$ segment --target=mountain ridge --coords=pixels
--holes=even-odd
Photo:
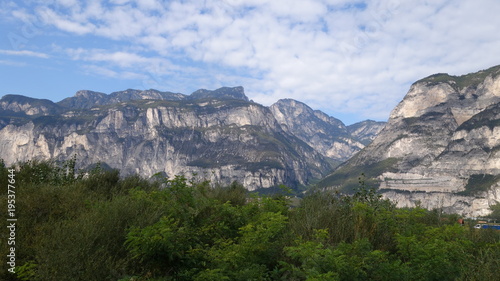
[[[490,207],[500,201],[500,182],[494,182],[486,189],[474,194],[468,192],[473,181],[482,174],[487,178],[495,178],[500,172],[500,155],[497,150],[500,145],[500,123],[497,112],[500,101],[500,65],[479,72],[458,76],[443,74],[431,75],[412,84],[407,94],[399,104],[394,108],[386,125],[369,145],[345,163],[340,168],[318,183],[318,187],[323,188],[331,187],[352,189],[361,172],[366,171],[367,182],[381,191],[383,195],[397,201],[400,207],[412,207],[418,204],[430,209],[439,208],[447,212],[463,213],[469,216],[487,215],[490,211]]]
[[[346,160],[356,152],[362,149],[364,145],[360,143],[355,139],[351,137],[346,127],[343,122],[320,111],[314,110],[305,104],[301,102],[290,99],[282,99],[269,106],[275,117],[285,129],[318,150],[322,154],[334,160],[342,162]]]
[[[77,91],[73,97],[68,97],[56,103],[62,106],[68,108],[88,109],[94,106],[106,105],[133,100],[141,100],[145,99],[154,100],[192,100],[208,98],[242,99],[243,100],[248,101],[248,97],[244,94],[244,87],[239,86],[235,87],[223,87],[213,91],[202,89],[196,91],[189,95],[185,95],[180,93],[164,92],[153,89],[145,90],[129,89],[121,91],[113,92],[108,95],[104,93],[86,90]]]
[[[188,96],[180,94],[150,90],[143,91],[130,89],[107,94],[85,90],[78,91],[74,96],[52,104],[61,110],[57,112],[43,112],[31,116],[21,109],[15,116],[4,110],[0,112],[0,151],[6,163],[28,160],[32,158],[66,160],[75,155],[80,159],[80,165],[84,167],[100,162],[110,167],[120,169],[125,174],[138,173],[148,176],[159,173],[169,177],[179,174],[203,175],[215,183],[228,184],[235,180],[241,182],[250,190],[273,187],[283,183],[297,189],[323,177],[341,160],[323,156],[316,147],[309,145],[297,131],[291,132],[278,122],[271,108],[250,101],[244,93],[243,87],[224,87],[212,91],[201,89]],[[335,120],[323,113],[311,109],[304,104],[312,114],[301,118],[313,118],[312,124]],[[24,107],[32,108],[37,99],[26,99]]]

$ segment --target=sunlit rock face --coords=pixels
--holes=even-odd
[[[199,90],[190,95],[152,90],[143,91],[129,90],[107,94],[85,90],[79,91],[73,96],[57,103],[18,96],[6,96],[0,100],[0,153],[7,165],[35,158],[61,161],[69,159],[75,155],[80,169],[100,161],[105,166],[120,169],[123,175],[135,173],[148,177],[158,173],[170,177],[182,174],[210,180],[214,183],[223,184],[239,181],[250,190],[273,187],[283,184],[297,188],[324,176],[332,170],[332,159],[345,159],[364,146],[351,136],[341,122],[318,111],[313,111],[303,103],[295,102],[296,110],[311,111],[312,125],[322,129],[327,138],[323,140],[320,135],[313,137],[312,143],[303,140],[310,131],[303,134],[294,128],[307,122],[300,114],[291,119],[283,118],[274,107],[269,108],[253,102],[246,97],[242,87],[225,87],[213,91]],[[337,136],[333,137],[330,128],[335,128]]]
[[[498,202],[500,171],[500,65],[483,71],[461,76],[450,76],[446,74],[436,74],[415,82],[405,97],[393,110],[385,127],[369,145],[339,169],[320,183],[326,186],[335,181],[339,174],[348,171],[359,171],[366,167],[378,167],[377,171],[373,173],[367,172],[375,185],[379,187],[383,195],[398,202],[398,206],[414,206],[418,204],[430,209],[437,208],[470,216],[484,216],[490,212],[490,206]],[[380,163],[392,165],[377,165]],[[360,175],[350,175],[355,178]]]
[[[371,120],[366,120],[347,126],[348,131],[351,135],[354,138],[363,144],[366,145],[370,144],[379,133],[385,126],[386,122],[375,121]]]
[[[291,99],[282,99],[275,103],[270,108],[277,121],[280,123],[284,130],[296,136],[322,154],[335,161],[343,162],[351,157],[357,152],[364,148],[383,127],[385,122],[366,121],[346,127],[343,122],[320,111],[312,109],[304,103]]]

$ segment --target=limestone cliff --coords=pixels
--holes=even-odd
[[[151,91],[128,90],[107,95],[89,91],[80,91],[72,98],[66,99],[58,104],[50,103],[57,111],[50,112],[40,109],[35,116],[29,106],[20,106],[9,96],[0,103],[8,110],[0,110],[0,156],[9,164],[34,158],[65,160],[76,154],[80,168],[99,162],[121,170],[123,174],[137,173],[144,176],[161,173],[169,177],[180,174],[197,175],[211,180],[215,183],[228,184],[235,180],[240,181],[250,190],[271,187],[283,184],[293,187],[307,184],[313,179],[320,178],[332,169],[326,158],[294,135],[282,129],[269,108],[249,101],[241,87],[219,89],[214,91],[200,90],[188,96]]]
[[[128,90],[114,92],[108,95],[103,93],[86,90],[79,91],[72,97],[66,98],[56,104],[65,108],[78,109],[88,109],[95,106],[110,105],[122,102],[126,102],[136,100],[168,100],[173,101],[186,100],[213,99],[213,98],[222,99],[239,99],[249,101],[244,92],[243,87],[239,86],[237,87],[223,87],[213,91],[204,89],[197,90],[190,95],[186,95],[178,93],[164,92],[152,89],[142,91],[134,89],[126,89]]]
[[[337,119],[329,116],[320,111],[314,110],[305,104],[291,99],[281,99],[270,107],[275,117],[285,130],[293,134],[314,148],[322,154],[338,162],[343,162],[362,149],[364,145],[352,137],[344,123]]]
[[[62,112],[63,108],[49,100],[43,99],[36,99],[18,95],[5,95],[0,101],[0,109],[2,112],[2,116],[6,115],[21,116],[26,115],[30,116],[49,115],[53,115]]]
[[[469,216],[481,216],[489,213],[489,206],[499,202],[500,158],[500,65],[480,72],[459,76],[452,76],[445,74],[436,74],[415,82],[405,97],[392,112],[388,122],[372,143],[320,183],[321,187],[334,186],[340,187],[345,183],[353,184],[361,172],[364,172],[369,183],[378,186],[384,195],[397,201],[399,206],[414,206],[418,201],[423,206],[429,208],[441,208],[446,211],[462,213]]]
[[[375,121],[371,120],[366,120],[347,126],[347,129],[350,135],[364,145],[370,144],[379,133],[385,126],[386,122]]]

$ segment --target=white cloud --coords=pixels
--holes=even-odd
[[[159,57],[149,57],[141,56],[135,53],[120,51],[113,52],[102,49],[91,49],[89,50],[81,48],[72,49],[70,48],[64,51],[74,60],[87,62],[96,66],[107,69],[116,69],[120,72],[125,71],[134,72],[138,74],[135,78],[144,78],[149,73],[153,72],[157,75],[163,75],[178,69],[178,66],[173,65],[169,60]],[[109,75],[112,77],[119,77],[117,76]],[[131,75],[127,75],[127,77],[132,77]],[[188,66],[186,69],[190,69]]]
[[[1,50],[0,48],[0,54],[8,55],[21,56],[25,56],[43,58],[49,58],[49,55],[48,55],[44,53],[37,52],[26,50]]]
[[[4,65],[11,66],[21,67],[26,66],[26,63],[22,62],[15,61],[9,60],[0,60],[0,65]]]
[[[81,2],[69,0],[59,0],[59,6],[42,6],[37,9],[39,17],[46,23],[60,30],[76,35],[97,36],[91,38],[105,38],[124,48],[104,51],[98,46],[67,49],[72,58],[89,63],[108,76],[117,77],[126,72],[149,77],[154,76],[155,81],[175,79],[180,82],[164,82],[180,88],[168,90],[176,91],[190,87],[212,87],[228,84],[242,84],[253,99],[268,105],[280,98],[290,97],[307,102],[329,112],[360,112],[366,117],[383,119],[408,90],[409,83],[436,72],[467,73],[500,63],[496,56],[500,47],[500,35],[497,31],[500,21],[497,13],[500,9],[500,2],[494,0],[432,1],[374,0],[369,2],[341,0],[244,0],[168,1],[142,0],[136,1],[114,0],[106,4],[97,1]],[[29,17],[25,11],[19,11],[17,18]]]
[[[56,0],[57,4],[61,5],[61,6],[70,8],[73,7],[78,6],[78,1],[76,0]]]
[[[53,25],[57,28],[64,31],[81,35],[90,33],[95,30],[95,25],[88,23],[84,23],[77,21],[70,17],[62,15],[46,7],[41,7],[38,11],[42,21],[46,24]]]
[[[122,67],[129,67],[137,65],[142,65],[156,62],[153,59],[142,57],[136,54],[124,52],[115,52],[111,53],[103,52],[92,52],[86,59],[93,61],[102,61],[112,63]]]
[[[149,10],[157,10],[162,8],[162,6],[161,2],[154,0],[139,0],[137,1],[137,5],[140,9]]]
[[[127,71],[116,71],[109,68],[104,67],[95,65],[87,65],[83,67],[83,68],[86,73],[93,75],[104,76],[113,78],[126,79],[132,80],[141,79],[139,80],[147,79],[147,76],[143,74]]]

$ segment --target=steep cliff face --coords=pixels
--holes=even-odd
[[[275,117],[285,130],[296,136],[324,155],[336,161],[341,162],[346,160],[365,146],[353,137],[352,137],[345,125],[339,120],[329,116],[320,111],[315,111],[305,104],[291,99],[281,99],[270,107]]]
[[[66,108],[79,109],[85,109],[90,108],[94,106],[103,105],[107,102],[108,96],[103,93],[86,90],[80,90],[72,97],[67,98],[62,100],[63,101],[58,102],[59,105]]]
[[[430,76],[414,83],[401,103],[392,111],[389,121],[373,142],[339,169],[320,183],[321,186],[340,186],[341,182],[357,176],[367,168],[373,169],[365,171],[370,182],[378,185],[385,196],[397,200],[400,206],[414,206],[418,200],[422,206],[430,208],[438,207],[450,212],[456,212],[472,216],[481,216],[489,213],[489,206],[498,202],[498,183],[500,171],[500,119],[498,114],[500,99],[500,65],[490,69],[462,76],[450,76],[446,74],[438,74]],[[488,180],[478,181],[481,177]]]
[[[96,106],[109,105],[121,102],[125,102],[135,100],[141,100],[145,99],[152,100],[181,100],[186,99],[185,95],[177,93],[163,92],[152,89],[143,91],[140,90],[128,89],[129,90],[114,92],[109,95],[103,93],[85,90],[78,91],[74,96],[64,99],[57,103],[62,107],[74,109],[88,109]]]
[[[122,91],[114,92],[108,95],[103,93],[85,90],[78,91],[74,96],[64,99],[57,104],[63,107],[75,109],[88,109],[95,106],[110,105],[122,102],[126,102],[136,100],[164,100],[173,101],[188,100],[211,99],[236,99],[249,101],[244,92],[243,87],[240,86],[236,87],[223,87],[213,91],[204,89],[197,90],[190,95],[186,95],[178,93],[164,92],[152,89],[141,91],[142,90],[129,89]]]
[[[135,100],[134,95],[141,94],[144,98],[145,92],[129,91],[109,95],[126,97],[119,103],[109,104],[110,97],[93,92],[81,91],[71,100],[66,99],[64,104],[71,104],[72,108],[67,108],[60,114],[41,116],[29,116],[25,114],[20,118],[15,118],[6,111],[1,112],[5,120],[0,131],[0,156],[9,164],[34,158],[64,160],[76,155],[82,168],[98,161],[119,169],[125,174],[136,173],[146,176],[162,173],[169,177],[180,174],[197,175],[222,184],[228,184],[235,180],[242,182],[249,189],[266,188],[284,184],[294,187],[306,184],[315,178],[320,178],[332,169],[326,158],[298,138],[282,129],[269,108],[249,101],[242,93],[242,87],[236,87],[231,95],[231,87],[216,91],[198,91],[194,97],[177,100],[145,99]],[[216,99],[217,93],[224,93]]]
[[[0,110],[5,113],[1,114],[2,116],[7,114],[20,116],[25,115],[33,116],[42,115],[51,115],[60,113],[63,109],[58,105],[49,100],[41,99],[36,99],[18,95],[5,95],[0,101]]]
[[[375,121],[371,120],[368,120],[360,122],[347,126],[348,133],[354,138],[360,142],[364,145],[367,145],[371,143],[379,133],[385,126],[386,122]]]
[[[240,86],[236,87],[224,87],[217,89],[213,91],[204,89],[197,90],[190,95],[184,98],[194,100],[199,99],[208,99],[212,98],[225,99],[238,99],[246,101],[249,101],[248,97],[245,95],[243,87]]]

